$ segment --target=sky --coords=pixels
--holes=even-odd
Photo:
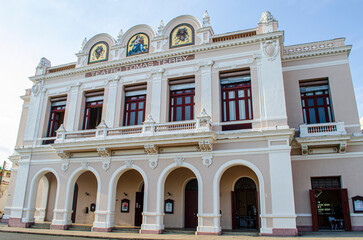
[[[363,0],[225,0],[221,1],[213,0],[185,0],[181,1],[143,0],[136,1],[114,0],[18,0],[14,1],[0,0],[0,44],[1,48],[0,67],[0,102],[2,110],[0,116],[0,163],[5,160],[12,154],[16,141],[22,107],[22,100],[18,97],[24,94],[26,88],[30,88],[32,84],[28,77],[33,76],[37,65],[41,57],[45,57],[51,61],[53,66],[76,61],[75,53],[79,51],[84,38],[90,39],[94,35],[101,33],[110,33],[115,39],[122,28],[124,33],[130,28],[138,24],[148,24],[156,30],[161,19],[165,25],[174,18],[180,15],[192,15],[202,20],[203,12],[207,10],[211,19],[211,25],[215,34],[241,30],[256,27],[263,11],[270,11],[279,22],[279,30],[285,30],[284,46],[345,37],[347,45],[353,45],[350,57],[350,65],[360,118],[363,117],[363,39],[363,29],[360,18],[363,11]]]

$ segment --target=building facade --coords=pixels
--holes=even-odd
[[[297,235],[298,231],[308,231],[324,229],[339,230],[363,230],[363,192],[358,183],[362,181],[363,139],[360,128],[348,58],[351,48],[343,38],[284,47],[284,32],[277,29],[278,23],[269,12],[264,12],[256,28],[221,34],[214,34],[207,11],[202,21],[188,15],[177,17],[165,25],[161,22],[156,32],[149,25],[137,25],[114,38],[107,34],[99,34],[83,42],[75,62],[52,67],[49,60],[42,58],[31,81],[33,85],[22,98],[24,102],[15,153],[10,159],[14,162],[11,177],[12,185],[3,221],[8,221],[9,226],[28,227],[35,222],[51,222],[50,229],[66,229],[78,223],[87,224],[95,231],[111,231],[116,228],[140,227],[140,233],[161,233],[169,228],[192,229],[198,234],[220,234],[227,230],[255,231],[262,235]]]

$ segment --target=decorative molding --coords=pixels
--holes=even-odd
[[[82,169],[87,169],[89,165],[89,162],[87,161],[82,161],[81,163]]]
[[[63,159],[69,159],[72,155],[71,153],[63,151],[64,150],[57,150],[56,152],[59,157]]]
[[[65,159],[63,163],[61,165],[62,170],[65,172],[68,170],[69,166],[69,159]]]
[[[241,45],[245,45],[252,44],[263,41],[273,39],[282,38],[283,34],[280,32],[270,32],[272,33],[263,34],[245,38],[237,39],[225,42],[221,42],[211,43],[206,45],[202,45],[186,47],[181,49],[177,49],[166,51],[161,52],[156,56],[152,54],[146,55],[140,58],[126,59],[121,59],[119,60],[101,63],[99,65],[79,67],[79,68],[72,69],[40,76],[35,76],[28,78],[32,81],[43,79],[49,79],[83,73],[91,71],[98,70],[106,69],[112,67],[121,66],[134,63],[138,63],[150,60],[161,59],[166,57],[177,56],[202,52],[224,48],[233,47],[237,47]]]
[[[314,68],[328,67],[333,66],[347,64],[349,64],[349,59],[344,59],[342,60],[341,60],[325,62],[311,64],[307,64],[294,66],[284,67],[282,68],[283,72],[299,70],[302,70]]]
[[[184,161],[184,157],[178,156],[174,158],[174,160],[177,166],[182,166]]]
[[[199,62],[199,66],[202,68],[209,67],[213,66],[214,62],[213,60],[204,60]]]
[[[96,149],[98,150],[97,151],[100,157],[101,156],[103,158],[110,157],[111,155],[111,151],[110,151],[104,147],[100,147]]]
[[[153,144],[146,144],[148,145],[144,145],[145,151],[148,152],[146,153],[150,155],[154,155],[158,154],[159,149],[158,148],[158,147]]]
[[[247,58],[249,59],[245,59],[233,61],[226,61],[218,63],[214,63],[213,68],[218,69],[224,68],[235,69],[239,67],[239,66],[252,64],[254,62],[254,58]]]
[[[268,60],[271,61],[275,60],[277,55],[279,51],[279,46],[276,40],[270,40],[263,43],[262,44],[263,53],[264,53],[267,58],[268,56]]]
[[[200,151],[204,152],[211,151],[212,151],[213,147],[213,146],[210,140],[202,140],[204,141],[199,141],[199,147]]]
[[[110,166],[111,160],[110,158],[106,158],[102,159],[102,168],[105,170],[103,171],[107,171],[108,170]]]
[[[204,166],[209,167],[211,164],[212,166],[213,160],[213,155],[204,155],[206,156],[202,156],[202,163]]]
[[[132,160],[126,160],[124,161],[127,168],[132,168],[132,167],[134,163],[134,161]]]
[[[149,166],[150,168],[155,169],[158,165],[158,158],[157,156],[153,156],[149,158]]]
[[[37,97],[41,91],[42,90],[42,86],[40,82],[38,80],[37,82],[33,84],[32,88],[32,92],[35,97]]]

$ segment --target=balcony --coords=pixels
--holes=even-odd
[[[300,124],[300,138],[296,138],[296,141],[300,144],[301,148],[301,154],[304,155],[318,154],[341,153],[345,153],[347,144],[351,136],[346,132],[344,122],[333,122],[331,123],[307,124]]]
[[[343,135],[347,134],[345,129],[344,122],[331,122],[333,123],[328,123],[308,124],[301,124],[300,127],[300,138],[311,137],[330,136]]]
[[[76,131],[66,131],[63,125],[57,130],[57,135],[52,147],[58,150],[60,150],[72,152],[82,150],[91,150],[100,147],[104,147],[112,149],[133,148],[144,147],[149,144],[153,144],[163,146],[171,146],[176,144],[181,145],[200,145],[200,142],[207,141],[212,142],[214,138],[214,133],[212,129],[210,118],[207,114],[200,113],[202,114],[194,120],[177,122],[161,123],[155,123],[150,115],[142,125],[120,127],[114,128],[109,128],[103,120],[96,129]]]

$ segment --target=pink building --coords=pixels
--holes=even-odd
[[[53,67],[47,58],[42,58],[31,80],[34,86],[22,97],[24,104],[15,152],[11,159],[13,163],[11,189],[3,221],[7,221],[9,226],[30,227],[35,223],[48,223],[51,229],[72,229],[83,223],[92,231],[124,231],[132,229],[144,233],[162,233],[171,229],[183,229],[193,231],[197,234],[219,234],[230,231],[251,231],[261,235],[297,235],[298,231],[338,230],[363,231],[363,191],[359,183],[363,181],[362,171],[363,145],[348,58],[351,48],[342,38],[284,47],[284,32],[278,30],[278,23],[269,12],[264,12],[257,27],[224,34],[214,34],[207,11],[201,21],[190,15],[178,16],[165,25],[161,22],[157,31],[147,25],[137,25],[114,38],[108,34],[99,34],[83,42],[75,62]]]

